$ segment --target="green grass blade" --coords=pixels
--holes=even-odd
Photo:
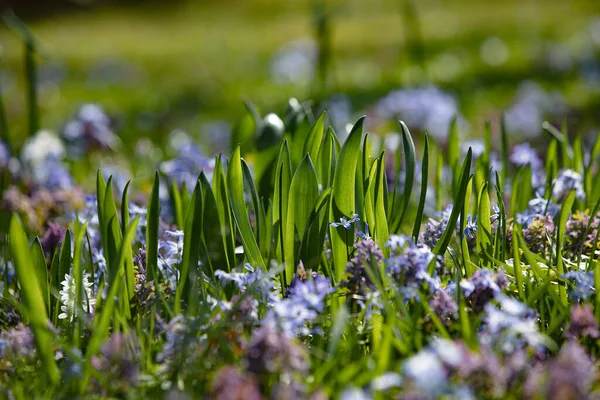
[[[492,246],[491,212],[489,193],[487,187],[487,183],[484,183],[481,187],[479,192],[478,217],[477,224],[478,228],[476,238],[476,242],[482,263],[482,267],[489,266],[488,264],[481,255],[485,253],[494,254]]]
[[[423,217],[428,185],[429,154],[429,142],[428,135],[425,135],[425,140],[422,163],[421,178],[421,185],[419,203],[412,233],[413,240],[417,243],[419,232]]]
[[[52,334],[48,325],[48,318],[44,301],[43,295],[33,261],[31,260],[28,241],[20,221],[17,217],[13,217],[9,228],[10,249],[15,265],[15,271],[22,293],[26,310],[34,336],[37,350],[43,366],[43,370],[50,383],[54,385],[59,383],[60,375],[54,357],[52,338]]]
[[[572,189],[565,199],[560,210],[557,228],[556,247],[556,255],[557,259],[556,262],[558,273],[562,276],[565,272],[562,250],[564,242],[564,237],[566,229],[566,224],[575,200],[576,193]],[[561,285],[559,291],[561,300],[566,306],[567,302],[566,288]]]
[[[451,214],[448,221],[448,224],[441,238],[432,251],[437,255],[443,255],[445,252],[454,232],[459,215],[462,211],[465,200],[465,196],[467,191],[467,186],[470,180],[470,169],[472,157],[472,151],[470,147],[462,166],[459,183]]]
[[[110,284],[106,298],[102,305],[102,310],[96,310],[95,327],[86,349],[85,357],[87,361],[84,370],[83,376],[80,382],[80,392],[83,393],[87,386],[91,374],[92,364],[92,357],[97,354],[103,341],[108,337],[111,318],[115,313],[116,298],[122,287],[125,282],[125,272],[123,266],[132,242],[139,222],[139,215],[132,222],[126,231],[120,246],[116,260],[116,264],[120,266],[117,272],[117,278]]]
[[[236,232],[235,225],[232,214],[226,181],[226,177],[222,166],[221,155],[216,158],[215,168],[213,172],[213,179],[212,186],[219,215],[220,221],[223,221],[221,227],[221,233],[223,240],[223,245],[227,259],[228,272],[236,266],[235,247],[235,236]]]

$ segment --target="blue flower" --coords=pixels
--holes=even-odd
[[[562,278],[573,281],[574,285],[570,292],[570,296],[575,300],[584,300],[588,298],[594,294],[595,289],[594,276],[594,272],[592,271],[585,272],[581,271],[572,271],[562,275]]]
[[[356,222],[360,220],[358,214],[354,214],[352,218],[349,220],[346,219],[346,217],[342,217],[341,216],[339,224],[338,222],[332,222],[331,221],[330,226],[336,228],[340,226],[343,226],[346,230],[350,229],[352,223]]]
[[[464,233],[467,238],[471,240],[475,239],[476,233],[478,228],[477,225],[477,217],[473,220],[471,215],[468,215],[468,216],[465,229],[464,228]]]

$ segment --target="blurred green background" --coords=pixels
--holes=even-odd
[[[29,25],[38,42],[40,126],[58,131],[81,103],[92,102],[102,105],[114,119],[125,144],[133,147],[136,137],[148,136],[159,146],[173,129],[180,128],[200,137],[223,121],[233,122],[244,113],[243,98],[250,99],[264,111],[283,112],[288,98],[326,100],[337,94],[346,95],[352,113],[370,113],[378,99],[397,88],[435,85],[458,100],[460,111],[476,134],[484,120],[519,101],[517,97],[533,83],[538,96],[559,96],[561,107],[555,118],[566,114],[578,130],[592,130],[600,121],[600,2],[587,0],[507,0],[501,1],[443,0],[360,0],[340,1],[262,0],[113,2],[45,3],[24,0],[13,5],[17,14]],[[17,36],[4,26],[0,27],[0,76],[11,136],[19,141],[27,132],[27,112],[24,93],[23,46]]]

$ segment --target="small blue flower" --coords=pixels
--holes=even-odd
[[[477,225],[477,217],[473,220],[471,215],[469,215],[467,219],[466,226],[464,230],[464,234],[467,238],[471,240],[475,239],[475,236],[478,228]]]
[[[336,228],[340,226],[343,226],[346,230],[350,229],[352,223],[356,222],[360,220],[358,214],[354,214],[352,218],[348,220],[344,217],[340,217],[340,222],[332,222],[331,221],[330,226]]]
[[[570,292],[570,296],[575,300],[584,300],[588,298],[593,295],[595,290],[594,285],[594,272],[592,271],[585,272],[581,271],[572,271],[562,275],[562,278],[573,281],[574,285]]]

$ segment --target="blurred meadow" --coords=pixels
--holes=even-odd
[[[458,113],[464,117],[463,133],[478,137],[484,122],[506,109],[514,123],[514,134],[533,139],[540,136],[542,119],[568,117],[569,124],[588,133],[600,123],[600,72],[600,4],[594,1],[512,0],[497,2],[458,0],[283,1],[267,0],[239,1],[214,1],[58,3],[56,10],[49,4],[43,10],[32,1],[17,2],[14,8],[36,37],[41,127],[58,130],[82,103],[98,103],[110,115],[126,149],[133,150],[138,137],[148,137],[161,148],[171,130],[180,128],[201,139],[208,153],[229,150],[228,133],[232,122],[244,114],[243,98],[251,101],[264,111],[281,112],[288,98],[312,99],[344,114],[340,119],[374,113],[380,100],[393,90],[412,88],[439,88],[447,97],[447,113]],[[5,26],[0,27],[0,66],[2,95],[13,140],[20,143],[27,134],[27,109],[24,95],[23,44],[17,35]],[[436,89],[422,96],[439,97]],[[408,103],[426,102],[409,96]]]

